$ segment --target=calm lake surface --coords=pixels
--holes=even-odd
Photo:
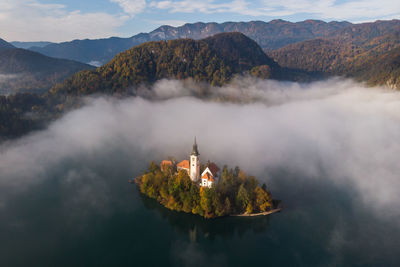
[[[0,208],[0,219],[1,247],[0,266],[340,266],[400,266],[400,234],[398,224],[372,215],[367,208],[353,201],[354,193],[350,190],[330,184],[323,179],[303,179],[280,171],[270,176],[268,184],[274,196],[283,200],[285,208],[282,212],[266,217],[240,218],[227,218],[206,220],[197,216],[170,211],[162,207],[155,201],[141,196],[136,186],[129,184],[127,180],[143,171],[151,156],[140,156],[134,161],[118,154],[112,158],[108,155],[69,159],[50,170],[44,176],[21,192],[10,194]]]

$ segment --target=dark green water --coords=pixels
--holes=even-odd
[[[398,222],[391,222],[376,217],[366,207],[356,204],[352,190],[336,186],[322,179],[304,179],[280,172],[270,176],[269,185],[274,195],[282,200],[286,207],[283,212],[267,217],[245,218],[227,218],[207,220],[191,215],[169,211],[155,202],[140,195],[135,185],[128,184],[127,180],[144,169],[149,156],[138,157],[134,163],[123,154],[110,159],[105,157],[70,159],[49,170],[45,176],[22,192],[10,194],[0,210],[1,255],[0,266],[399,266],[400,236]]]

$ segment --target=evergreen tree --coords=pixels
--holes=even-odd
[[[250,201],[248,193],[246,189],[243,184],[241,184],[238,191],[236,199],[237,207],[239,211],[243,211],[247,206],[247,205]]]

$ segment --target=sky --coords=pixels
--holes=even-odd
[[[6,0],[0,0],[0,38],[10,41],[50,41],[55,42],[70,41],[76,39],[92,39],[105,38],[113,36],[129,37],[141,32],[149,32],[162,25],[180,26],[185,23],[204,22],[249,21],[256,20],[269,21],[275,19],[282,19],[294,22],[311,19],[359,22],[394,19],[400,19],[400,1],[386,0],[323,0],[319,1],[307,0],[288,0],[284,1],[272,0],[258,0],[254,1],[244,0],[146,0]]]

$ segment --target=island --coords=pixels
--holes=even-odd
[[[258,180],[253,176],[247,176],[245,172],[238,167],[231,169],[225,166],[220,170],[216,163],[208,161],[206,164],[201,164],[200,161],[197,143],[195,138],[191,155],[189,160],[184,160],[178,163],[172,158],[167,160],[163,160],[159,166],[154,161],[150,162],[149,167],[141,176],[137,177],[133,180],[140,188],[140,192],[149,197],[155,199],[161,204],[167,208],[172,210],[195,214],[208,218],[213,218],[225,216],[252,216],[265,215],[280,211],[279,201],[273,200],[270,192],[266,187],[265,183],[260,186]]]

